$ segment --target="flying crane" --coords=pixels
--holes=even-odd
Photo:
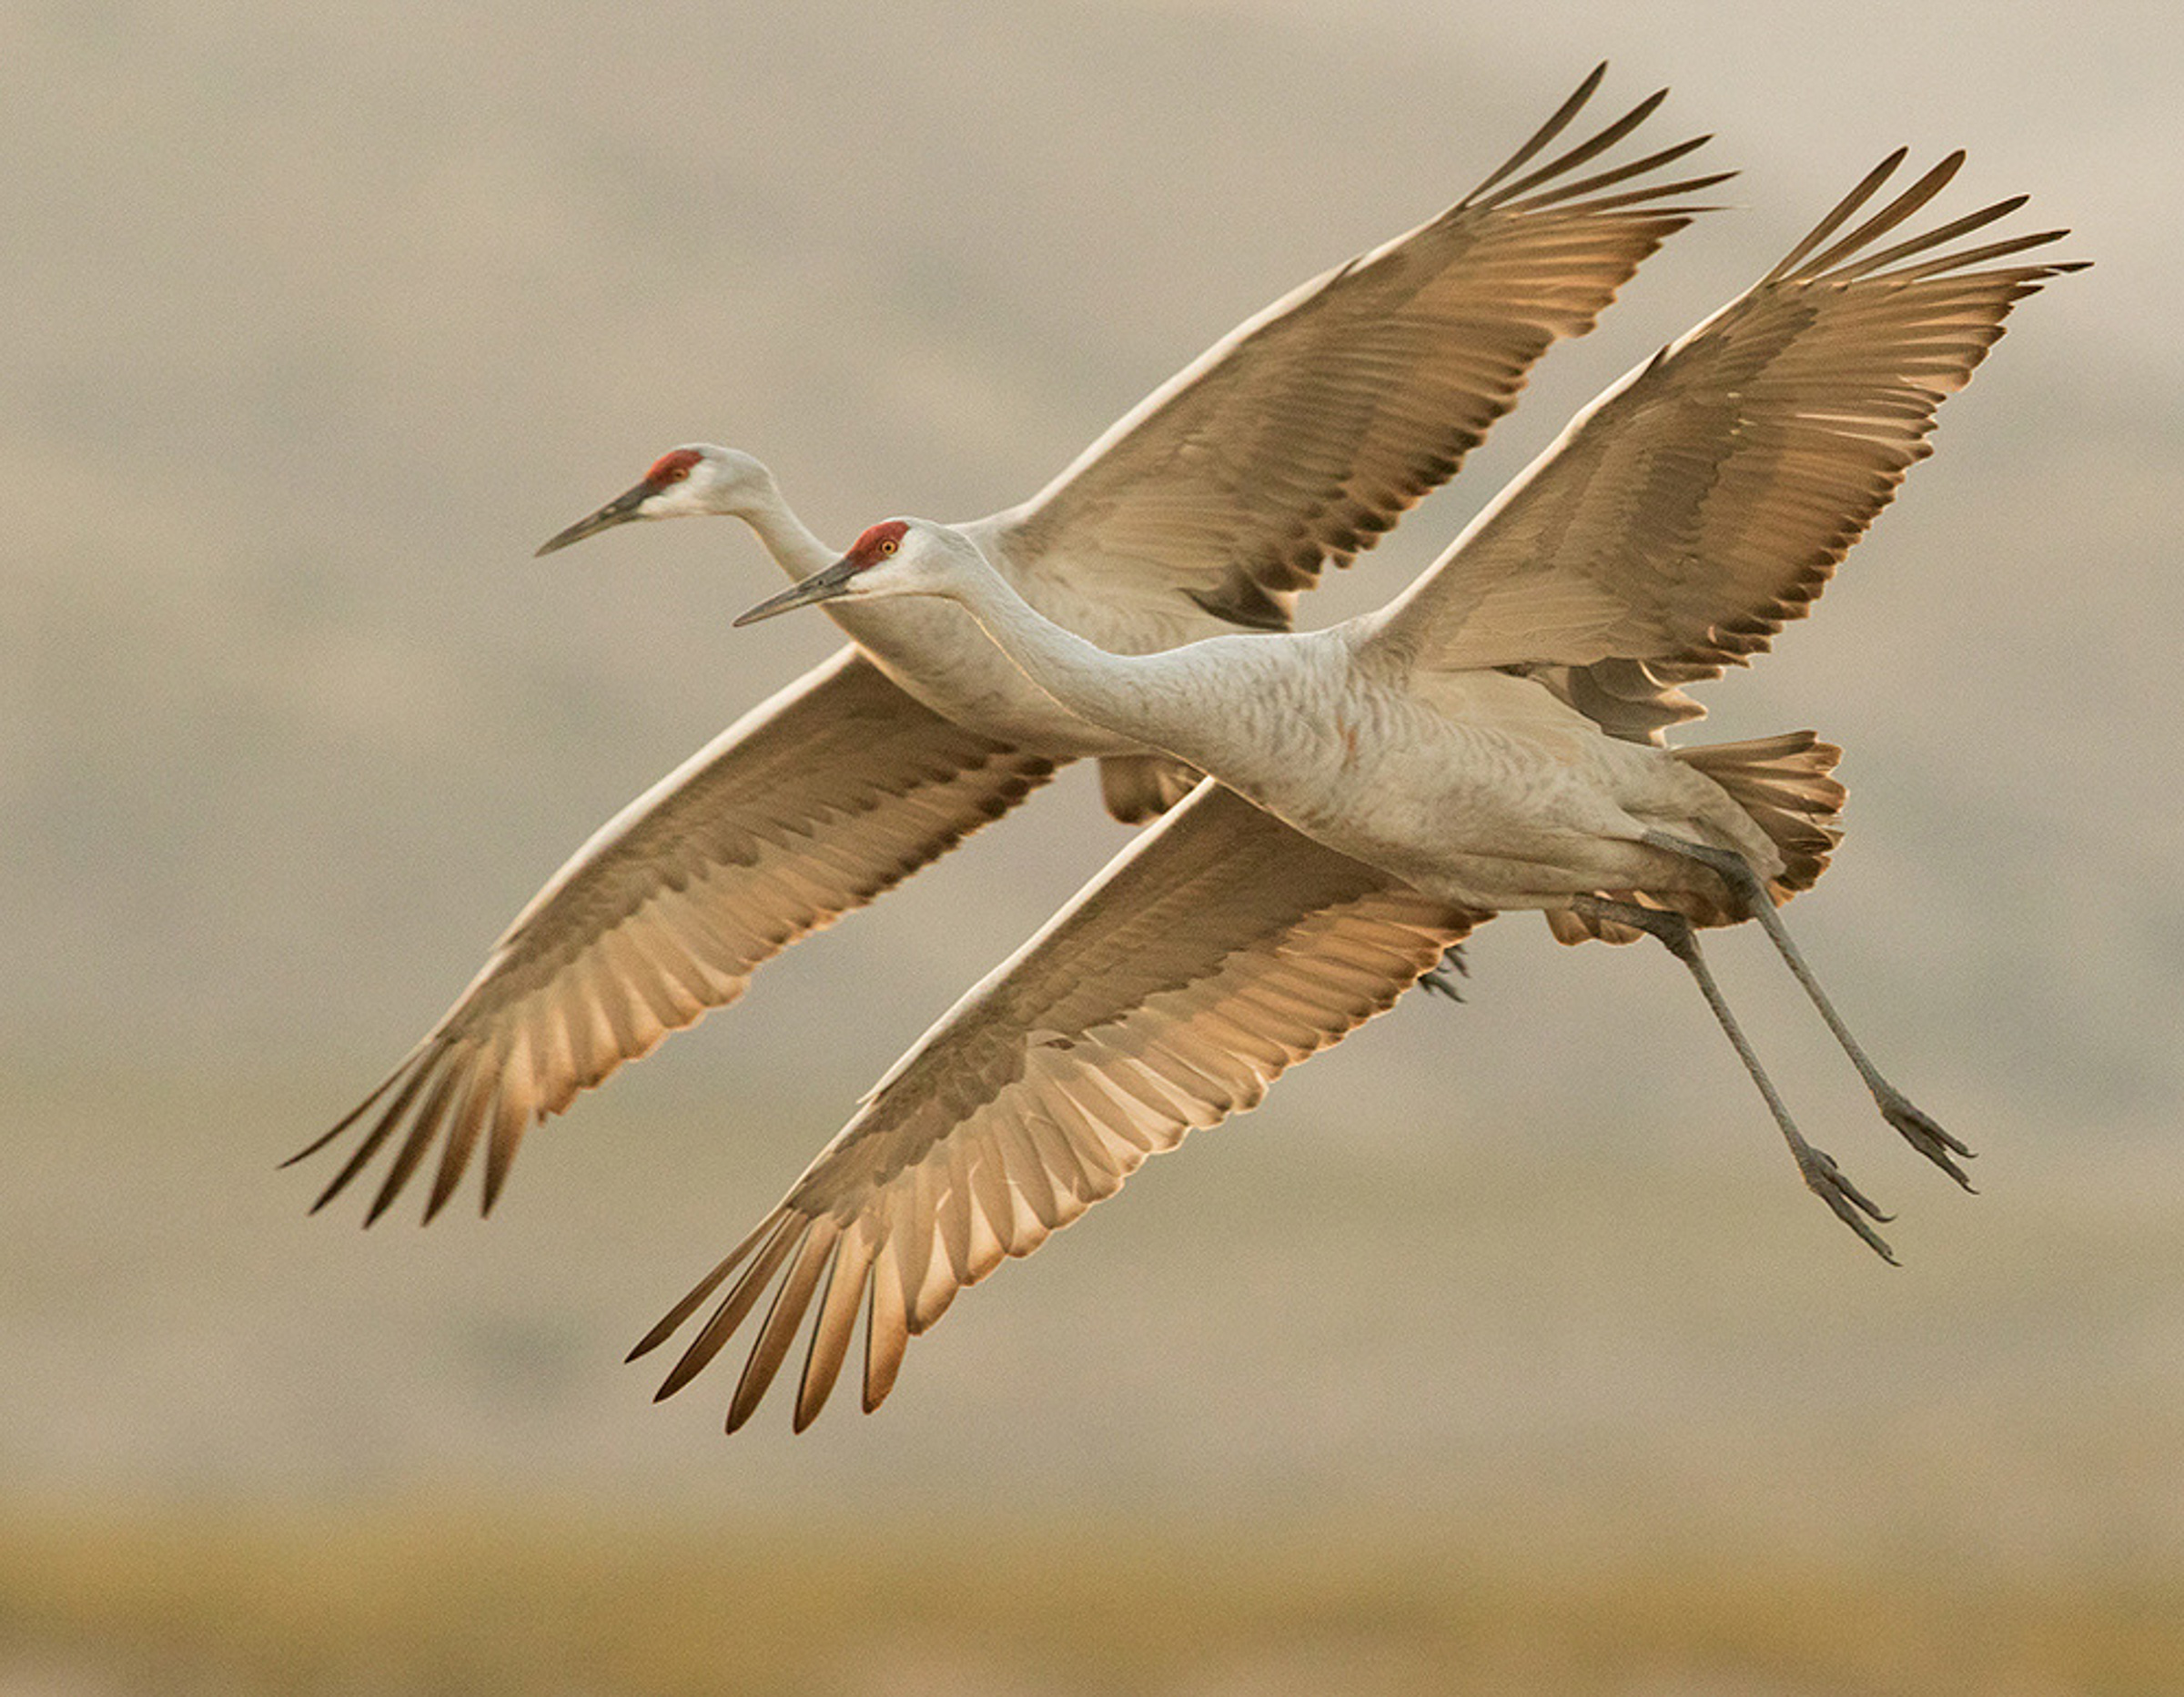
[[[1839,839],[1835,749],[1805,732],[1709,747],[1667,747],[1666,728],[1703,712],[1682,688],[1747,662],[1808,606],[1920,457],[1942,400],[1966,384],[2016,302],[2076,263],[2003,263],[2060,237],[2055,230],[1950,247],[2023,205],[2019,196],[1884,247],[1957,172],[1956,153],[1843,234],[1902,163],[1901,150],[1877,167],[1758,283],[1606,391],[1481,513],[1410,590],[1380,611],[1315,633],[1219,636],[1156,653],[1113,654],[1040,615],[962,530],[912,519],[874,525],[838,562],[749,611],[743,623],[811,603],[870,605],[869,618],[936,599],[965,608],[1029,678],[1079,714],[1209,775],[1192,797],[1130,846],[1016,955],[965,996],[887,1075],[773,1212],[641,1341],[632,1359],[664,1343],[721,1292],[659,1391],[668,1396],[706,1367],[773,1290],[729,1406],[730,1430],[746,1421],[812,1317],[793,1419],[806,1427],[834,1389],[864,1310],[864,1407],[889,1393],[907,1343],[1006,1257],[1026,1255],[1184,1135],[1255,1104],[1279,1073],[1387,1007],[1435,955],[1496,911],[1540,909],[1560,940],[1659,938],[1689,969],[1762,1094],[1808,1186],[1880,1256],[1879,1209],[1797,1128],[1708,973],[1696,930],[1754,918],[1767,932],[1900,1135],[1964,1187],[1967,1148],[1892,1085],[1858,1046],[1788,936],[1775,906],[1818,879]]]
[[[764,960],[886,890],[1018,803],[1070,759],[1097,757],[1107,806],[1128,823],[1156,816],[1197,778],[1168,756],[1063,709],[1001,657],[964,612],[930,603],[875,617],[847,605],[836,616],[853,643],[742,718],[603,825],[521,911],[463,995],[373,1093],[295,1160],[355,1134],[355,1144],[313,1207],[321,1207],[390,1150],[366,1224],[388,1209],[439,1142],[427,1220],[452,1196],[483,1139],[482,1208],[490,1211],[525,1132],[713,1008],[733,1002]],[[1584,174],[1649,117],[1666,91],[1537,166],[1597,89],[1604,65],[1486,182],[1436,218],[1305,284],[1230,333],[1127,414],[1031,500],[961,529],[999,573],[1042,611],[1111,650],[1145,652],[1228,630],[1287,628],[1295,599],[1329,562],[1344,565],[1447,477],[1515,400],[1532,366],[1556,339],[1585,333],[1643,260],[1700,210],[1687,197],[1729,174],[1633,185],[1704,145],[1704,136]],[[836,557],[794,513],[764,465],[733,449],[692,444],[662,455],[635,487],[547,541],[543,554],[629,521],[712,514],[743,520],[793,581],[807,580]]]

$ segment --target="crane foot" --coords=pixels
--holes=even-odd
[[[1975,1152],[1946,1131],[1893,1086],[1884,1083],[1873,1092],[1884,1118],[1916,1150],[1949,1175],[1967,1193],[1977,1194],[1954,1157],[1974,1157]]]
[[[1803,1140],[1792,1149],[1807,1187],[1828,1205],[1833,1212],[1890,1265],[1900,1265],[1889,1246],[1868,1221],[1888,1222],[1894,1217],[1881,1211],[1841,1170],[1831,1156]]]
[[[1460,987],[1460,978],[1468,975],[1468,968],[1461,944],[1453,944],[1444,951],[1441,963],[1420,975],[1416,986],[1431,995],[1438,995],[1458,1003],[1464,1001]]]

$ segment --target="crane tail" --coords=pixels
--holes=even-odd
[[[1842,751],[1806,730],[1758,739],[1673,750],[1674,757],[1720,785],[1774,844],[1785,864],[1766,886],[1777,904],[1813,885],[1824,872],[1843,833],[1839,817],[1847,792],[1832,774]],[[1556,940],[1572,944],[1593,939],[1622,944],[1644,934],[1594,912],[1572,908],[1549,911],[1548,922]],[[1686,910],[1686,916],[1700,924],[1733,924],[1746,916],[1741,908]],[[1603,892],[1612,904],[1658,906],[1667,904],[1635,892]]]

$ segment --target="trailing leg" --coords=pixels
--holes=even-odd
[[[1790,937],[1764,884],[1741,854],[1651,831],[1643,840],[1654,846],[1698,862],[1724,877],[1764,930],[1857,1070],[1887,1122],[1916,1149],[1968,1191],[1974,1188],[1955,1157],[1971,1157],[1974,1152],[1923,1112],[1877,1070],[1849,1031]]]
[[[1589,915],[1627,924],[1655,936],[1686,966],[1774,1117],[1806,1184],[1841,1220],[1893,1266],[1896,1262],[1890,1247],[1868,1222],[1890,1219],[1859,1191],[1827,1154],[1809,1143],[1799,1131],[1727,1005],[1700,952],[1694,930],[1687,919],[1677,914],[1586,896],[1577,905]]]

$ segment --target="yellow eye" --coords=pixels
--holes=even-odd
[[[877,551],[884,556],[890,556],[896,552],[897,543],[892,540],[882,541]]]

